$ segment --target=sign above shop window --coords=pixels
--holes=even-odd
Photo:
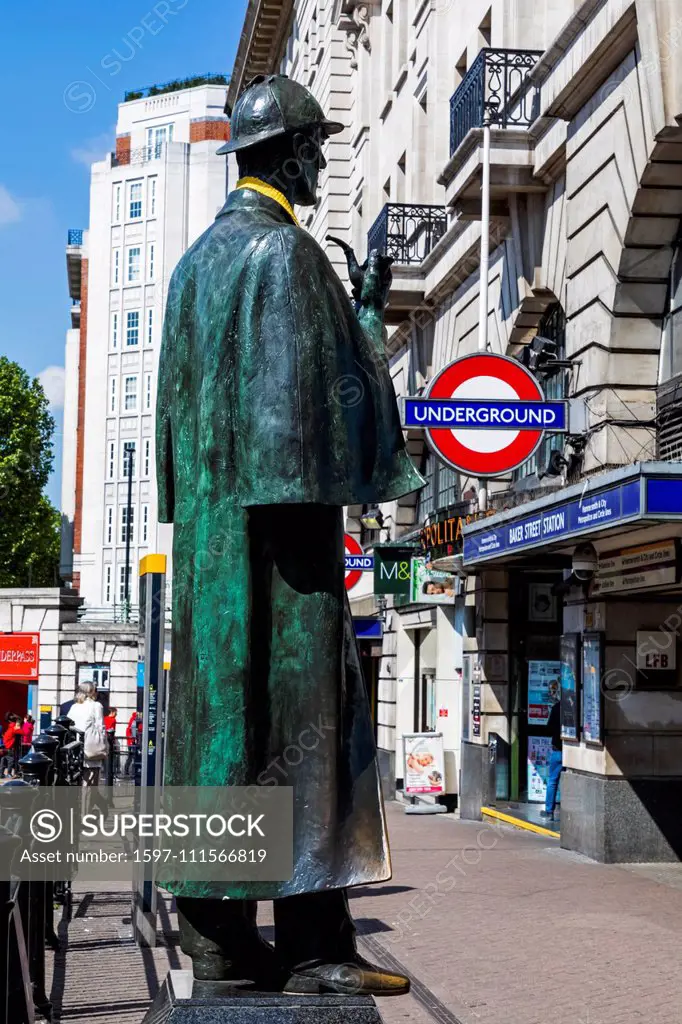
[[[458,506],[451,506],[436,513],[426,521],[420,532],[420,540],[422,552],[428,555],[432,561],[461,553],[463,549],[463,527],[494,514],[494,509],[487,512],[474,512],[471,503],[462,503]]]
[[[376,546],[374,550],[374,594],[379,595],[393,594],[398,595],[409,595],[411,587],[411,571],[412,551],[386,546]]]
[[[0,680],[8,681],[35,682],[39,679],[39,663],[40,633],[0,633]]]
[[[636,666],[639,671],[646,672],[666,672],[676,669],[676,657],[677,639],[676,634],[669,631],[657,629],[658,630],[638,631],[636,635]]]
[[[411,599],[413,603],[454,605],[456,592],[456,578],[451,574],[433,569],[430,562],[426,562],[424,558],[412,558]]]
[[[622,549],[601,555],[596,575],[591,586],[591,595],[598,596],[619,592],[629,592],[677,583],[678,573],[677,546],[675,540],[670,540],[636,547]]]
[[[490,353],[477,353],[455,360],[436,375],[424,397],[405,399],[403,403],[403,426],[424,429],[429,446],[444,463],[461,472],[481,478],[499,477],[519,467],[531,457],[539,445],[545,431],[564,432],[568,431],[568,404],[563,401],[547,401],[538,381],[518,360]]]

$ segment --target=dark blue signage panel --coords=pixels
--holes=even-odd
[[[625,484],[586,494],[582,497],[507,523],[498,527],[471,535],[465,533],[463,549],[465,563],[488,557],[493,557],[499,553],[511,553],[590,532],[639,515],[641,511],[641,491],[639,478]]]
[[[671,477],[648,478],[646,482],[647,488],[646,494],[647,512],[651,514],[682,514],[682,479]]]
[[[560,401],[545,401],[449,399],[405,399],[404,426],[427,428],[493,430],[505,429],[512,430],[529,430],[568,431],[567,403]]]
[[[383,625],[381,619],[366,617],[354,617],[353,621],[354,625],[355,634],[358,639],[381,639],[383,634]]]

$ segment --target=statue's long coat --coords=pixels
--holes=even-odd
[[[160,365],[157,416],[157,463],[160,522],[174,522],[172,664],[166,754],[167,785],[281,785],[294,787],[294,875],[283,883],[175,884],[169,887],[181,895],[266,899],[390,878],[390,866],[372,727],[344,586],[342,506],[389,500],[415,489],[422,482],[406,454],[387,363],[375,336],[363,327],[322,248],[274,201],[248,189],[232,193],[216,221],[181,259],[170,284]]]

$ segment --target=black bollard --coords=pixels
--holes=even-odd
[[[39,785],[44,786],[48,784],[48,778],[53,762],[51,758],[44,753],[32,750],[20,760],[19,764],[22,771],[22,777],[24,781],[32,785]]]
[[[36,753],[40,753],[48,757],[52,763],[47,774],[47,784],[50,785],[54,783],[56,775],[56,767],[57,753],[59,746],[59,742],[58,738],[44,732],[33,738],[32,748]]]

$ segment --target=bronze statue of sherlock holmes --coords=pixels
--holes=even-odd
[[[243,93],[232,114],[232,139],[219,152],[236,151],[241,177],[214,223],[182,257],[170,283],[159,372],[157,451],[160,522],[174,522],[172,664],[165,784],[221,786],[276,784],[294,787],[294,873],[286,883],[169,884],[177,896],[182,948],[191,955],[197,980],[250,979],[259,989],[314,993],[404,993],[410,981],[369,965],[358,956],[345,888],[389,879],[391,872],[373,731],[344,584],[343,505],[373,504],[408,493],[424,483],[406,454],[383,342],[383,311],[391,273],[378,252],[369,255],[356,311],[321,247],[298,223],[292,207],[314,205],[325,140],[343,127],[327,120],[310,92],[284,76],[257,77]],[[263,941],[256,927],[256,900],[275,900],[275,947]],[[295,766],[282,753],[310,728],[317,729],[318,746]]]

